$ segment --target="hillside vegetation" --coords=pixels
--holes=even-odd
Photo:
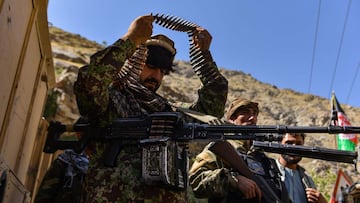
[[[330,100],[310,94],[304,94],[288,89],[280,89],[273,85],[256,80],[252,76],[241,71],[234,71],[226,69],[221,69],[221,73],[229,80],[229,86],[228,103],[236,97],[242,97],[257,101],[260,105],[260,114],[258,120],[258,125],[272,125],[325,126],[329,125],[330,119]],[[83,37],[77,34],[72,34],[55,27],[50,27],[50,34],[57,79],[57,88],[49,92],[48,103],[46,111],[46,116],[65,123],[73,123],[79,116],[72,88],[73,83],[76,78],[78,68],[87,63],[91,54],[104,47],[94,41],[90,41]],[[158,93],[173,102],[194,102],[197,97],[197,90],[201,84],[191,68],[189,62],[185,61],[176,61],[175,72],[165,78],[161,87]],[[354,165],[317,160],[305,159],[301,163],[313,177],[323,193],[328,199],[334,185],[337,171],[340,167],[355,181],[360,179],[359,173],[355,171]],[[304,145],[335,148],[334,135],[322,134],[309,134]],[[360,109],[346,105],[341,105],[354,126],[360,126]],[[189,146],[192,156],[200,151],[203,145],[194,143]],[[271,156],[275,157],[279,155],[270,154]]]

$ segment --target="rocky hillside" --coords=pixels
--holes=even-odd
[[[257,124],[272,125],[276,124],[287,125],[312,126],[328,126],[330,117],[330,103],[328,99],[309,94],[302,94],[290,89],[280,89],[273,85],[261,82],[255,79],[249,74],[244,73],[240,71],[231,71],[223,68],[221,72],[229,80],[229,89],[228,102],[239,96],[260,102],[260,113]],[[103,47],[103,46],[95,42],[87,40],[79,35],[67,32],[55,27],[50,27],[50,34],[57,79],[57,87],[49,92],[48,101],[45,116],[65,123],[73,123],[79,116],[72,88],[73,83],[76,78],[78,68],[88,62],[91,54]],[[196,91],[200,85],[200,80],[196,77],[188,61],[176,61],[175,73],[166,77],[159,92],[159,94],[173,102],[192,102],[196,100]],[[313,175],[319,187],[328,198],[334,184],[337,170],[341,168],[347,172],[354,181],[360,180],[360,176],[354,169],[354,165],[305,159],[302,162],[306,169]],[[326,134],[309,134],[305,145],[334,148],[334,136]],[[346,105],[342,105],[349,118],[353,125],[360,126],[360,109]],[[201,149],[202,145],[191,144],[192,155],[196,153]]]

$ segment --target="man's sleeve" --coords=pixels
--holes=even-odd
[[[231,187],[232,183],[234,186],[236,183],[236,177],[231,175],[228,169],[224,168],[212,170],[208,170],[205,168],[200,168],[192,174],[190,174],[189,178],[190,184],[194,193],[195,197],[200,198],[208,198],[212,197],[219,198],[226,197],[229,192],[233,191]]]
[[[128,40],[124,41],[120,39],[112,45],[92,55],[90,60],[90,64],[79,69],[78,77],[74,85],[74,91],[79,109],[81,115],[86,117],[93,118],[106,111],[109,100],[109,87],[116,79],[121,68],[125,62],[136,50],[135,44]]]
[[[201,89],[198,90],[198,101],[190,108],[193,110],[218,117],[219,118],[223,117],[228,91],[228,82],[226,78],[221,74],[209,51],[203,51],[204,58],[206,59],[206,63],[204,63],[204,67],[197,70],[196,73],[200,78],[203,85]]]
[[[225,168],[218,168],[216,161],[213,157],[214,155],[209,151],[205,150],[197,156],[193,165],[189,172],[189,182],[194,194],[198,198],[208,198],[213,197],[217,198],[226,197],[228,193],[232,191],[231,185],[236,185],[236,177],[232,176],[229,170]]]

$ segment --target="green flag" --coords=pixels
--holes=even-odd
[[[351,124],[344,111],[341,107],[335,95],[335,93],[332,93],[332,99],[331,97],[332,107],[332,114],[334,118],[333,119],[333,123],[334,125],[343,126],[351,126]],[[357,134],[338,134],[336,137],[337,145],[338,150],[342,150],[355,151],[358,141]]]

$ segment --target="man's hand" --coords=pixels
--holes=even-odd
[[[253,177],[253,174],[248,167],[245,162],[235,149],[229,142],[225,141],[218,141],[213,144],[209,149],[211,151],[221,158],[226,163],[232,167],[236,171],[241,172],[242,175],[236,176],[237,181],[234,187],[241,191],[245,198],[251,198],[258,197],[260,202],[262,194],[260,189],[258,185],[252,180],[249,178]]]
[[[261,200],[261,191],[260,189],[254,181],[243,176],[239,175],[235,178],[237,178],[237,183],[236,187],[243,195],[245,199],[251,199],[257,197]]]
[[[194,31],[193,40],[195,45],[203,51],[209,50],[212,39],[212,37],[209,32],[206,29],[199,27]]]
[[[135,19],[130,25],[127,32],[123,37],[124,40],[129,39],[133,42],[138,46],[138,45],[142,44],[151,37],[153,30],[153,26],[152,24],[155,18],[151,15],[146,15],[144,16],[140,16]]]
[[[319,191],[313,188],[306,188],[306,193],[307,199],[309,203],[324,203],[328,202],[326,200]]]

